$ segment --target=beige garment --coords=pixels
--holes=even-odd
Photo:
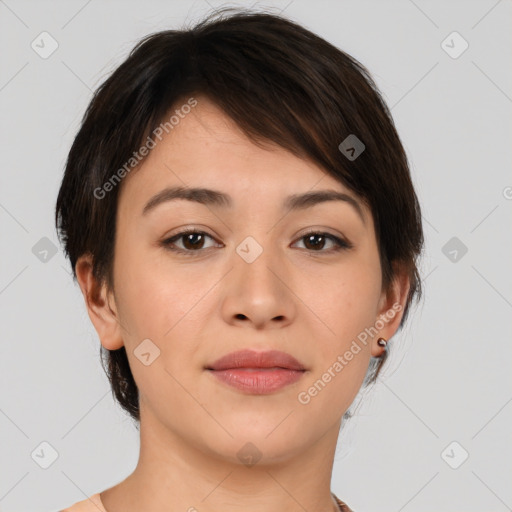
[[[100,497],[100,493],[98,493],[91,496],[87,499],[76,503],[68,508],[62,510],[61,512],[106,512]]]

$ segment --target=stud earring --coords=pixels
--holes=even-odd
[[[379,338],[377,342],[378,345],[384,348],[386,348],[387,344],[387,340],[383,338]]]

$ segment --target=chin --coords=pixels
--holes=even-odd
[[[261,468],[267,466],[274,466],[285,463],[292,459],[302,452],[304,448],[304,444],[301,439],[295,438],[292,440],[277,436],[272,439],[265,438],[266,434],[261,434],[258,438],[249,432],[245,439],[232,439],[226,443],[222,443],[221,446],[214,442],[214,446],[208,447],[216,453],[217,458],[223,459],[227,463],[250,467],[257,466]],[[243,437],[243,433],[239,437]]]
[[[229,431],[233,436],[225,435],[219,435],[215,431],[215,437],[212,437],[212,430],[205,434],[204,441],[208,446],[208,451],[215,452],[216,456],[229,462],[244,465],[251,467],[256,464],[259,466],[283,463],[297,456],[325,433],[306,430],[304,423],[293,419],[293,413],[283,421],[290,410],[281,411],[278,421],[273,414],[266,417],[261,412],[248,415],[240,415],[233,419]],[[220,419],[222,425],[227,425],[229,421]]]

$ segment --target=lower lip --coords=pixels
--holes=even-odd
[[[214,376],[230,386],[251,394],[266,394],[271,393],[298,381],[304,373],[304,371],[290,370],[282,368],[277,368],[265,369],[259,368],[255,369],[251,368],[234,368],[223,370],[209,370]]]

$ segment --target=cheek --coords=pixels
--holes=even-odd
[[[381,278],[379,261],[372,255],[357,253],[335,268],[325,268],[313,273],[309,273],[309,277],[301,279],[302,283],[297,294],[318,319],[316,329],[326,352],[331,354],[333,349],[341,349],[363,330],[372,326],[377,318],[378,305],[381,293]]]
[[[318,306],[323,322],[317,322],[316,335],[312,336],[315,346],[315,362],[313,370],[306,383],[300,388],[301,395],[297,397],[309,422],[323,413],[327,420],[332,420],[337,414],[345,412],[353,401],[359,391],[367,371],[371,356],[371,338],[364,331],[375,323],[374,311],[378,298],[378,290],[374,281],[367,276],[356,273],[352,273],[341,279],[336,286],[331,285],[330,291],[324,293]]]
[[[198,267],[171,263],[165,252],[131,244],[129,249],[119,250],[115,265],[116,271],[116,289],[119,306],[119,313],[128,333],[127,343],[131,344],[139,342],[143,339],[150,338],[162,348],[177,336],[182,339],[187,336],[187,331],[197,325],[197,316],[201,314],[203,302],[213,284],[212,276],[204,275],[199,278]]]
[[[153,406],[163,411],[167,410],[171,402],[179,401],[183,391],[170,374],[183,381],[182,372],[190,372],[190,368],[182,362],[193,360],[200,342],[196,327],[201,324],[198,317],[201,313],[202,300],[213,284],[206,282],[202,282],[179,266],[172,267],[160,258],[151,258],[146,251],[143,255],[136,250],[129,252],[130,258],[120,257],[118,262],[119,284],[117,291],[121,324],[125,326],[124,341],[133,375],[142,394],[152,402]],[[143,366],[136,357],[137,347],[146,339],[150,340],[159,348],[158,356],[150,366]],[[151,344],[149,350],[155,350]],[[122,279],[122,275],[130,277]]]
[[[314,370],[308,381],[308,387],[302,390],[306,392],[305,400],[311,398],[310,411],[331,407],[338,411],[345,411],[353,400],[359,390],[367,371],[371,355],[371,344],[372,338],[367,331],[376,322],[381,283],[380,264],[374,253],[359,253],[342,264],[333,273],[332,269],[316,275],[306,282],[307,287],[302,288],[304,300],[319,319],[315,324],[315,361]]]

